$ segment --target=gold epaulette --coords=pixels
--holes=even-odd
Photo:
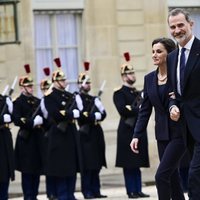
[[[47,96],[51,94],[53,90],[49,90],[43,94],[45,95],[43,96]]]
[[[83,112],[83,115],[86,117],[88,117],[88,112],[84,111],[86,112]]]
[[[17,96],[13,97],[12,98],[12,102],[14,102],[17,98]]]
[[[122,87],[123,86],[118,86],[120,87],[114,88],[114,92],[115,92],[121,89]]]
[[[127,105],[125,106],[130,112],[132,110],[131,105]]]
[[[26,122],[26,118],[23,118],[23,117],[19,119],[25,124]]]
[[[7,128],[9,128],[9,124],[7,123],[6,123],[3,125]]]
[[[64,117],[66,115],[66,111],[64,110],[60,110],[60,112]]]

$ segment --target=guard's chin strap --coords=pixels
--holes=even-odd
[[[134,82],[129,78],[127,74],[126,73],[127,80],[126,81],[129,85],[133,85]]]
[[[23,87],[25,91],[28,96],[32,96],[33,95],[29,92],[28,91],[26,88],[26,86],[23,86]]]
[[[64,88],[60,83],[60,81],[57,81],[57,82],[59,86],[62,90],[65,90],[65,86]]]
[[[128,74],[126,74],[127,79],[127,83],[131,85],[133,85],[135,82],[135,80],[131,80],[128,76]]]

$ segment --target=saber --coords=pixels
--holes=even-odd
[[[2,96],[5,96],[9,88],[9,84],[8,86],[7,84],[2,93]]]
[[[9,91],[9,94],[7,95],[11,96],[14,91],[15,86],[18,79],[18,76],[16,76]]]
[[[106,81],[107,80],[104,80],[100,88],[98,93],[98,97],[100,97],[102,95],[104,87],[105,87]]]

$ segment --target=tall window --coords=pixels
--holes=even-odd
[[[37,79],[39,83],[44,77],[43,68],[49,66],[52,73],[56,68],[55,63],[54,65],[53,60],[56,56],[60,58],[62,66],[62,69],[66,75],[69,83],[69,90],[72,91],[77,90],[77,86],[76,82],[78,74],[79,59],[80,51],[79,53],[80,47],[80,40],[81,12],[76,11],[74,12],[64,11],[34,11],[35,33],[35,51],[36,55],[37,75]]]
[[[0,45],[3,44],[17,43],[19,39],[18,39],[17,20],[17,3],[20,1],[16,0],[1,0],[0,3]]]
[[[194,9],[189,9],[187,10],[191,13],[191,17],[194,21],[193,32],[196,37],[200,39],[200,8],[192,8]]]

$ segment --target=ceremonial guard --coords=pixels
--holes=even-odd
[[[140,92],[133,86],[136,80],[135,73],[133,66],[129,64],[130,59],[130,55],[127,51],[124,55],[127,62],[121,66],[121,75],[123,83],[122,87],[114,92],[113,99],[115,105],[118,112],[120,116],[120,120],[117,131],[117,150],[116,163],[116,167],[120,167],[123,168],[123,172],[125,181],[125,185],[128,197],[130,198],[149,197],[149,195],[144,194],[142,191],[142,184],[140,167],[149,167],[148,146],[147,139],[147,135],[144,135],[140,142],[140,154],[137,155],[132,152],[129,146],[131,141],[136,120],[138,115],[141,96]]]
[[[78,120],[80,128],[79,132],[80,136],[82,161],[81,184],[81,188],[83,195],[85,199],[102,198],[106,198],[106,195],[102,195],[100,191],[100,187],[101,187],[99,174],[102,167],[106,167],[105,151],[105,147],[104,134],[100,122],[104,120],[106,116],[106,112],[102,103],[99,97],[92,96],[88,93],[91,89],[91,82],[89,76],[84,72],[79,75],[78,80],[80,91],[81,98],[83,102],[83,112],[82,110],[83,115]],[[86,72],[89,68],[89,63],[85,62],[84,64]]]
[[[40,108],[42,112],[43,122],[42,127],[42,131],[40,135],[39,145],[41,157],[42,165],[42,174],[44,174],[44,171],[46,163],[47,144],[47,134],[46,136],[49,126],[49,124],[47,120],[47,116],[48,114],[46,109],[45,108],[44,101],[44,97],[42,97],[40,103]],[[40,82],[40,88],[44,96],[48,90],[51,85],[51,80],[50,80],[46,78]],[[49,75],[50,73],[50,69],[48,68],[44,68],[44,71],[45,75]],[[42,106],[42,110],[41,108]]]
[[[41,127],[39,126],[43,124],[43,118],[37,112],[39,107],[40,101],[37,97],[33,96],[33,80],[30,76],[30,66],[27,64],[25,68],[27,75],[21,77],[19,81],[19,85],[21,90],[21,94],[14,102],[14,109],[13,113],[14,121],[15,125],[19,127],[19,129],[16,140],[15,149],[15,156],[16,170],[20,171],[21,173],[22,191],[23,189],[24,200],[36,200],[37,198],[39,185],[39,181],[41,170],[41,159],[38,142],[42,131]]]
[[[40,88],[44,96],[41,99],[41,104],[40,102],[41,109],[43,116],[43,122],[44,122],[42,126],[43,128],[43,134],[42,132],[40,136],[41,138],[39,143],[40,145],[40,149],[42,160],[42,171],[45,176],[46,186],[46,190],[47,198],[50,200],[55,200],[57,199],[56,188],[56,184],[54,180],[54,177],[46,175],[44,171],[45,171],[47,160],[47,156],[48,138],[48,131],[50,127],[50,123],[48,119],[48,113],[45,106],[44,98],[46,94],[50,93],[52,85],[52,82],[49,77],[50,75],[50,68],[48,67],[44,67],[46,68],[43,68],[44,73],[46,76],[40,83]]]
[[[9,125],[12,121],[11,117],[13,110],[13,104],[10,98],[10,97],[5,96],[5,94],[1,94],[3,95],[0,95],[0,111],[1,109],[0,118],[0,199],[3,200],[7,200],[8,198],[8,192],[9,184],[10,180],[14,180],[14,158],[13,145],[12,136],[10,130]]]
[[[74,191],[75,193],[76,174],[79,169],[78,161],[77,140],[77,131],[75,121],[80,116],[80,112],[78,107],[82,106],[81,102],[77,102],[76,99],[77,99],[75,95],[65,90],[67,84],[66,77],[61,68],[53,72],[52,77],[53,86],[52,91],[49,95],[45,96],[44,102],[48,113],[48,119],[50,122],[50,128],[48,132],[48,141],[47,158],[46,175],[54,177],[54,181],[56,185],[56,191],[58,200],[75,200]],[[56,57],[55,61],[58,67],[61,67],[60,59]]]

